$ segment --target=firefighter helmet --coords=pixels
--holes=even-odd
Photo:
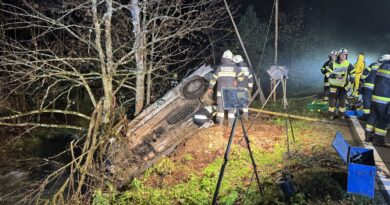
[[[243,59],[241,55],[236,55],[233,57],[233,61],[236,63],[244,62],[243,61]]]
[[[341,49],[340,49],[338,53],[339,55],[344,54],[348,55],[349,54],[347,49],[343,48]]]
[[[230,50],[226,50],[223,54],[222,58],[226,58],[227,59],[233,60],[233,54]]]
[[[329,53],[329,57],[331,57],[333,55],[337,56],[338,55],[338,51],[334,50],[333,50]]]
[[[380,57],[378,60],[379,62],[390,61],[390,54],[385,54],[381,56]]]

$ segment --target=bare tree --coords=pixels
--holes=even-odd
[[[126,107],[135,103],[135,113],[140,112],[144,106],[145,98],[145,84],[149,103],[152,92],[153,79],[161,79],[173,72],[185,70],[189,66],[202,61],[212,51],[208,36],[223,31],[217,41],[221,40],[228,31],[224,29],[226,16],[223,3],[219,1],[200,0],[183,1],[153,0],[145,1],[131,0],[123,4],[124,1],[102,0],[68,0],[58,4],[53,1],[24,0],[16,2],[0,1],[1,28],[0,51],[0,87],[4,89],[2,100],[6,101],[15,94],[26,96],[31,102],[27,110],[20,110],[7,106],[9,115],[0,117],[0,125],[26,127],[33,129],[37,127],[72,129],[80,132],[81,139],[70,144],[72,159],[67,165],[48,176],[40,185],[40,189],[35,189],[34,199],[38,199],[46,186],[69,169],[69,176],[54,196],[52,203],[64,203],[68,200],[78,200],[84,193],[83,189],[91,190],[95,187],[104,185],[106,178],[104,170],[104,151],[110,140],[123,137],[115,134],[125,114]],[[82,120],[65,123],[59,120],[49,120],[45,117],[52,113]],[[82,150],[80,155],[75,155],[73,149],[78,146]],[[76,105],[81,102],[91,109],[81,109]],[[148,81],[145,83],[145,75]]]
[[[136,0],[131,0],[131,10],[134,35],[138,37],[134,41],[133,48],[141,48],[136,50],[137,81],[136,114],[143,108],[145,88],[145,75],[147,75],[147,89],[146,103],[150,104],[153,80],[158,79],[168,75],[173,72],[178,72],[184,70],[194,63],[209,60],[206,56],[210,53],[211,47],[211,43],[206,34],[220,31],[224,25],[220,24],[227,19],[226,12],[220,1],[209,1],[205,0],[197,1],[171,1],[167,0],[157,1],[147,1],[139,2]],[[225,35],[231,33],[225,30]],[[216,41],[224,39],[220,37]]]

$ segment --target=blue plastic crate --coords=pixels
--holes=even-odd
[[[347,164],[348,168],[348,172],[347,191],[349,193],[361,195],[369,197],[374,198],[375,183],[376,169],[373,150],[359,147],[354,147],[349,145],[348,143],[338,131],[332,143],[332,145],[339,155],[343,161]]]
[[[363,111],[361,110],[346,110],[345,115],[349,116],[350,117],[354,116],[359,117],[363,116]]]

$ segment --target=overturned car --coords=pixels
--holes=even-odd
[[[202,105],[202,99],[205,94],[209,84],[213,69],[209,66],[203,65],[162,97],[144,110],[129,123],[121,128],[121,132],[126,136],[111,144],[108,154],[109,164],[108,169],[117,185],[121,186],[128,181],[141,173],[160,158],[173,152],[177,146],[194,133],[199,127],[194,123],[192,118],[194,114]]]

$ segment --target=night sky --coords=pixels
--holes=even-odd
[[[315,86],[319,88],[322,86],[322,76],[319,69],[326,60],[329,52],[334,49],[347,48],[350,52],[349,59],[351,63],[355,64],[358,53],[364,53],[366,57],[366,63],[369,64],[375,61],[381,54],[390,53],[390,25],[389,21],[390,9],[390,0],[377,0],[373,1],[361,0],[279,0],[281,14],[292,15],[299,10],[303,11],[304,15],[304,32],[307,34],[315,34],[320,33],[325,34],[330,42],[323,45],[319,45],[314,50],[307,50],[295,56],[299,62],[299,68],[289,65],[287,60],[287,66],[290,66],[290,70],[297,70],[305,74],[307,81],[307,86]],[[245,0],[241,2],[241,12],[249,5],[254,5],[258,18],[263,22],[268,22],[274,0]],[[311,41],[312,40],[307,38],[307,43],[319,44]],[[279,60],[283,62],[284,58]]]
[[[319,29],[332,35],[332,39],[335,41],[334,46],[337,48],[343,45],[352,52],[361,52],[359,50],[366,53],[373,52],[377,53],[390,52],[390,45],[384,48],[378,48],[383,46],[384,43],[390,41],[390,24],[389,20],[390,10],[390,0],[377,0],[373,1],[361,0],[288,0],[279,0],[280,8],[280,13],[293,13],[299,8],[303,8],[306,14],[305,21],[307,26],[306,29]],[[272,8],[273,0],[244,0],[242,6],[244,8],[249,5],[254,5],[258,15],[263,21],[268,21],[270,10]]]

